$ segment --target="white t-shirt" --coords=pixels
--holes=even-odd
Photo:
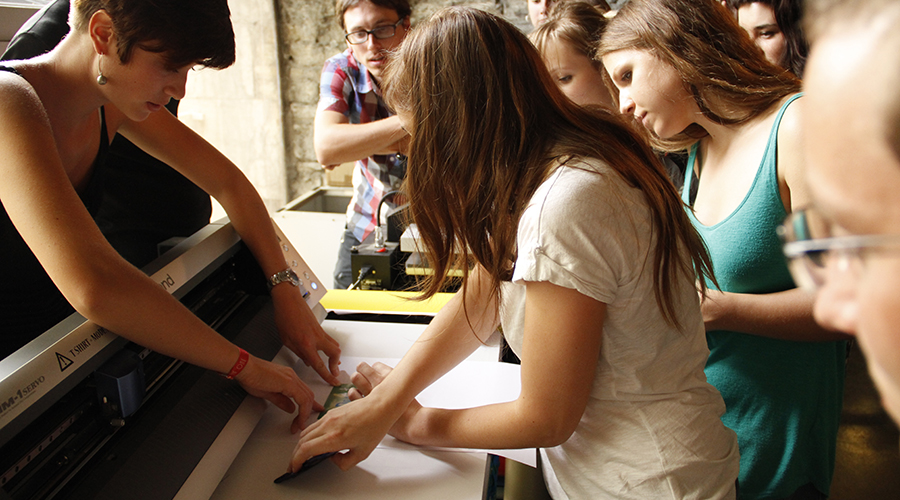
[[[590,164],[573,161],[557,169],[537,190],[519,221],[517,237],[518,254],[512,281],[501,285],[501,318],[504,334],[513,351],[520,355],[524,333],[525,281],[545,281],[574,290],[608,305],[603,325],[596,325],[602,336],[600,356],[594,376],[590,399],[575,433],[561,446],[541,450],[547,484],[554,498],[591,499],[704,499],[732,498],[740,461],[735,434],[719,420],[725,406],[719,392],[707,382],[703,370],[708,353],[695,283],[689,276],[676,281],[675,299],[682,332],[666,323],[655,299],[652,253],[654,238],[649,211],[643,193],[629,185],[607,166],[595,160]]]

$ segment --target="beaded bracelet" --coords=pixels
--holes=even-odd
[[[229,380],[235,377],[245,368],[248,363],[249,359],[249,353],[241,347],[240,350],[239,357],[229,372],[224,376]]]

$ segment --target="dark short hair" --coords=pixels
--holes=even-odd
[[[177,68],[195,64],[221,69],[229,66],[235,61],[235,50],[234,33],[226,0],[74,0],[72,15],[73,30],[86,29],[89,21],[96,12],[103,10],[110,16],[118,43],[118,57],[124,63],[128,62],[135,48],[157,53],[163,53],[170,67]]]
[[[400,20],[411,15],[412,10],[408,0],[336,0],[335,7],[335,12],[338,23],[342,30],[346,30],[344,18],[346,11],[362,2],[367,1],[377,6],[394,10],[398,15]]]

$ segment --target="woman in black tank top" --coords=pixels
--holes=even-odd
[[[267,397],[287,411],[293,409],[292,399],[301,409],[293,425],[296,431],[313,407],[312,394],[292,370],[255,358],[219,335],[113,250],[92,220],[104,159],[111,137],[118,132],[179,171],[221,202],[236,228],[268,277],[285,270],[286,264],[271,221],[259,195],[237,167],[169,113],[159,112],[171,98],[183,98],[188,70],[197,65],[223,69],[234,62],[234,37],[226,0],[163,0],[155,2],[132,2],[124,0],[73,1],[71,33],[49,53],[24,61],[10,61],[0,67],[0,216],[0,354],[4,357],[74,311],[95,323],[155,351],[235,377],[250,393]],[[295,286],[281,285],[271,289],[281,339],[328,381],[335,384],[340,348],[323,330]],[[331,360],[327,367],[318,355],[319,349]]]

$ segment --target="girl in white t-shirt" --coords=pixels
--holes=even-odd
[[[348,449],[332,459],[344,469],[366,458],[386,433],[413,444],[497,449],[541,447],[547,487],[555,498],[713,499],[734,497],[739,458],[735,435],[719,421],[725,405],[717,391],[706,382],[703,370],[707,353],[694,276],[709,271],[707,255],[660,163],[646,144],[614,114],[577,107],[559,91],[536,50],[519,30],[500,18],[475,9],[460,7],[442,10],[411,33],[397,53],[385,79],[385,95],[411,136],[406,190],[413,219],[417,224],[435,276],[422,287],[425,298],[439,292],[450,270],[474,264],[463,280],[461,291],[444,307],[396,368],[361,365],[354,377],[356,401],[331,412],[302,434],[290,467],[295,470],[310,456]],[[418,393],[476,349],[499,326],[521,361],[522,390],[516,401],[462,410],[423,408],[414,399]]]

